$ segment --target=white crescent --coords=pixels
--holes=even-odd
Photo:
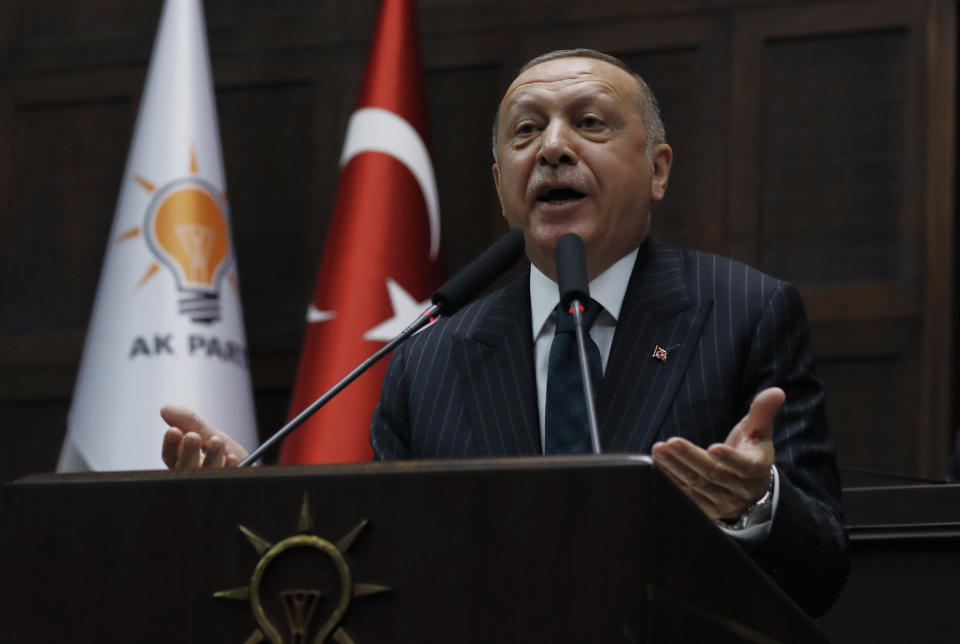
[[[408,168],[418,182],[426,203],[430,230],[430,259],[435,260],[438,256],[440,241],[440,226],[439,207],[435,177],[428,150],[417,131],[405,119],[394,113],[381,108],[367,107],[356,110],[349,119],[340,165],[344,167],[353,157],[364,152],[373,151],[381,152],[391,156]]]

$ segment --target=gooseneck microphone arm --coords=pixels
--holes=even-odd
[[[582,309],[590,303],[589,284],[586,267],[584,246],[580,237],[574,233],[567,233],[558,240],[556,247],[556,267],[561,306],[569,308],[574,319],[575,332],[583,385],[583,391],[586,407],[588,425],[593,453],[600,455],[601,451],[592,382],[586,348],[582,317]]]
[[[246,467],[257,461],[265,452],[292,432],[342,390],[398,345],[404,342],[417,331],[436,318],[441,307],[435,303],[425,311],[411,324],[380,349],[366,359],[332,387],[302,411],[240,462],[238,467]]]
[[[342,379],[302,411],[240,462],[238,467],[247,467],[260,459],[265,452],[292,432],[348,385],[383,357],[418,331],[437,318],[451,315],[481,292],[521,258],[524,247],[524,237],[521,229],[515,228],[498,240],[436,291],[432,297],[432,305],[422,313],[419,317],[379,350],[365,360]]]

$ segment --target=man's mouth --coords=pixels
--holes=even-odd
[[[585,194],[571,188],[553,188],[545,191],[537,196],[537,201],[552,204],[561,204],[585,198]]]

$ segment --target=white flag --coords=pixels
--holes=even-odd
[[[157,34],[69,414],[67,433],[57,471],[150,469],[163,467],[159,452],[165,427],[158,408],[165,402],[183,403],[251,449],[256,443],[255,418],[209,59],[200,0],[166,0]]]

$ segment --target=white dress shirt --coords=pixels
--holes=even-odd
[[[556,328],[554,312],[560,300],[558,285],[531,263],[530,286],[532,333],[534,340],[534,355],[541,438],[541,445],[545,445],[545,421],[546,387],[550,349]],[[602,306],[589,333],[599,349],[602,361],[602,368],[605,373],[616,326],[628,283],[637,257],[638,249],[634,249],[589,283],[590,296]]]

